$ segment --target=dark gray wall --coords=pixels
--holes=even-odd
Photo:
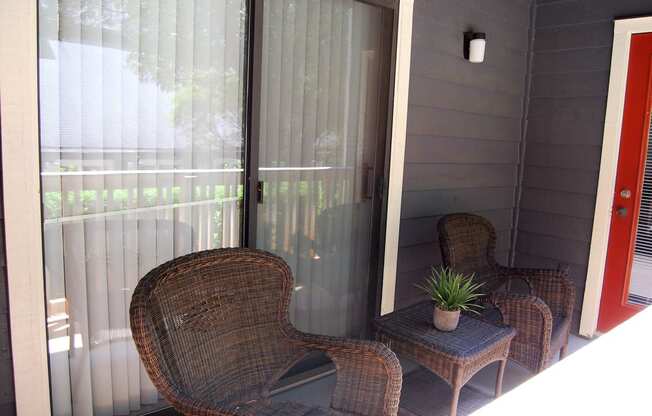
[[[10,415],[15,414],[15,399],[13,385],[13,369],[10,345],[9,328],[7,285],[4,236],[4,217],[2,187],[0,185],[0,415]],[[0,156],[0,184],[2,176],[2,164]]]
[[[440,263],[440,251],[437,241],[436,222],[442,214],[463,211],[474,211],[491,219],[498,231],[498,256],[506,262],[510,248],[518,173],[519,147],[521,141],[529,39],[530,0],[417,0],[415,4],[406,157],[398,266],[396,306],[400,307],[415,301],[420,295],[412,286],[426,275],[431,265]],[[462,33],[470,28],[488,33],[488,46],[485,64],[470,64],[462,58]]]
[[[526,146],[524,175],[516,244],[516,263],[523,266],[556,266],[561,263],[570,265],[572,276],[578,288],[578,296],[575,320],[577,326],[585,282],[601,152],[613,33],[613,20],[617,17],[652,14],[652,0],[537,0],[536,7],[531,90],[527,114]]]

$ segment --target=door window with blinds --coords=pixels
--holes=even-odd
[[[652,120],[649,120],[647,139],[643,148],[645,152],[645,160],[643,164],[643,171],[641,192],[638,219],[636,226],[635,242],[631,266],[630,282],[628,300],[631,303],[641,305],[652,305],[652,152],[649,145],[652,144]]]
[[[250,245],[273,252],[285,258],[296,277],[290,319],[299,329],[329,335],[360,337],[366,335],[377,275],[387,128],[393,11],[365,2],[348,0],[39,0],[39,84],[42,198],[48,345],[53,415],[140,415],[165,405],[142,366],[129,329],[129,306],[135,285],[149,270],[173,258],[203,250],[242,245],[246,228]],[[261,181],[259,198],[249,198],[245,179],[253,177]],[[251,124],[256,120],[259,134],[249,138]],[[253,44],[260,41],[262,53],[256,59]],[[252,23],[253,6],[260,26]]]

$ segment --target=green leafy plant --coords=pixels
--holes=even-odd
[[[427,294],[435,303],[440,309],[448,311],[461,311],[477,313],[483,307],[475,302],[484,295],[478,292],[483,283],[474,283],[473,280],[474,275],[465,275],[454,271],[446,267],[433,267],[430,275],[426,278],[424,283],[415,285],[418,288]]]

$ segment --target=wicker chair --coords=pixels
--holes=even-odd
[[[488,300],[500,313],[503,322],[517,329],[517,334],[511,344],[510,358],[534,372],[538,372],[547,367],[558,351],[562,359],[567,353],[570,325],[575,299],[575,289],[566,270],[526,269],[504,267],[498,264],[495,259],[496,234],[494,228],[490,222],[479,216],[465,213],[448,215],[440,219],[438,228],[443,264],[455,270],[464,273],[474,273],[476,279],[484,283],[483,291],[489,295]],[[506,290],[515,279],[514,286],[525,287],[527,293],[511,293]],[[487,308],[487,315],[491,314],[491,308]]]
[[[306,334],[298,331],[289,323],[288,310],[293,283],[290,269],[282,259],[264,252],[248,249],[217,249],[187,255],[166,263],[149,272],[137,285],[131,302],[130,315],[132,333],[142,361],[153,383],[165,398],[180,412],[187,415],[262,415],[266,416],[381,415],[397,415],[402,376],[400,365],[395,355],[380,343]],[[289,368],[313,351],[321,351],[331,358],[337,368],[337,380],[330,409],[314,408],[291,402],[271,402],[269,398],[271,388]]]

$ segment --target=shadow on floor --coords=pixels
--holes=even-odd
[[[398,416],[441,416],[448,415],[451,395],[450,387],[436,375],[408,360],[401,359],[401,363],[405,372],[401,398],[401,411]],[[493,363],[477,373],[461,391],[458,412],[458,416],[466,416],[493,400],[494,385],[497,368],[497,364]],[[295,401],[314,406],[328,407],[330,403],[330,397],[335,385],[335,376],[331,375],[279,394],[272,398],[276,401]],[[504,378],[503,391],[506,392],[516,387],[532,376],[529,372],[516,364],[508,362]],[[569,344],[569,352],[573,353],[585,345],[590,341],[572,335]],[[162,413],[156,413],[156,416],[178,416],[176,412],[167,409]]]
[[[444,381],[427,370],[423,369],[419,369],[407,375],[404,379],[401,400],[401,408],[405,409],[416,416],[448,415],[450,408],[451,389]],[[458,416],[465,416],[470,414],[491,401],[494,397],[484,394],[469,384],[461,389],[458,411]]]

